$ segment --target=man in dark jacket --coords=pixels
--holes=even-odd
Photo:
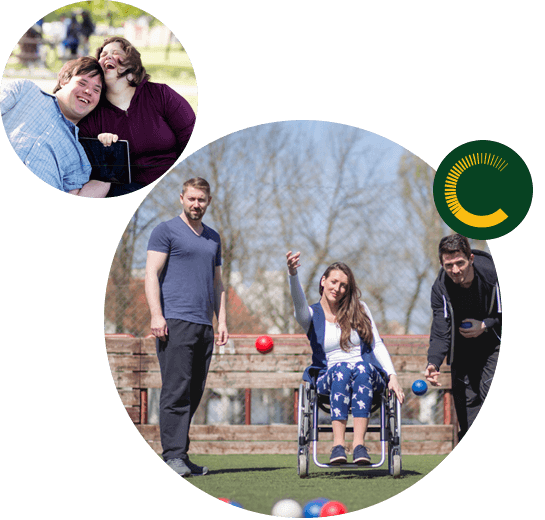
[[[428,355],[428,365],[425,372],[426,378],[433,386],[441,386],[438,381],[439,369],[444,360],[451,366],[452,388],[458,420],[460,426],[459,439],[463,437],[475,419],[489,390],[496,367],[501,341],[501,302],[496,271],[492,258],[487,252],[471,249],[467,238],[457,234],[442,238],[439,245],[439,256],[442,267],[431,290],[431,303],[433,314]]]

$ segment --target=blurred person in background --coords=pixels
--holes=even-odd
[[[76,58],[78,54],[78,49],[80,41],[80,26],[78,22],[75,14],[73,14],[68,25],[67,30],[66,37],[64,41],[64,45],[69,52],[69,57]]]
[[[89,41],[90,36],[95,32],[95,26],[92,20],[90,13],[87,11],[83,11],[81,15],[82,19],[80,26],[80,30],[82,50],[82,55],[87,56],[90,50]]]

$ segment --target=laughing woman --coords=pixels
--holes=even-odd
[[[353,462],[361,465],[370,464],[370,458],[364,443],[374,393],[384,390],[386,384],[402,404],[405,398],[399,383],[390,356],[379,334],[368,307],[360,298],[361,294],[351,270],[346,264],[339,262],[330,265],[323,274],[319,284],[320,301],[309,307],[297,275],[300,254],[289,251],[286,256],[289,276],[290,289],[295,309],[295,317],[309,338],[313,353],[312,359],[313,367],[320,370],[316,383],[318,393],[329,395],[334,440],[330,464],[344,464],[347,460],[344,444],[348,412],[351,407],[354,423]]]
[[[106,88],[106,96],[91,115],[80,122],[80,135],[84,137],[96,137],[102,134],[102,141],[128,140],[129,144],[132,179],[132,183],[128,185],[111,185],[108,197],[120,195],[138,190],[159,178],[174,164],[183,151],[192,133],[195,122],[195,113],[187,101],[171,88],[166,85],[149,81],[150,77],[142,64],[140,54],[128,40],[120,37],[113,37],[105,40],[102,46],[96,51],[96,56],[104,71]]]

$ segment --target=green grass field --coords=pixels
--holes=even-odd
[[[410,487],[436,467],[447,456],[443,455],[403,456],[402,473],[400,478],[394,479],[388,475],[386,462],[382,468],[374,469],[341,469],[335,470],[318,468],[311,460],[308,478],[302,479],[297,475],[296,455],[196,455],[191,458],[196,464],[209,466],[210,471],[208,475],[200,477],[189,477],[188,482],[214,497],[222,497],[237,501],[246,509],[255,512],[270,515],[275,502],[284,498],[295,499],[303,506],[312,499],[322,497],[343,502],[350,512],[360,510],[383,501]]]

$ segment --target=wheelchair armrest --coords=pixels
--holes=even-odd
[[[317,380],[321,371],[321,369],[319,368],[310,366],[305,369],[303,376],[303,380],[308,382],[310,383],[312,388],[315,389]]]

